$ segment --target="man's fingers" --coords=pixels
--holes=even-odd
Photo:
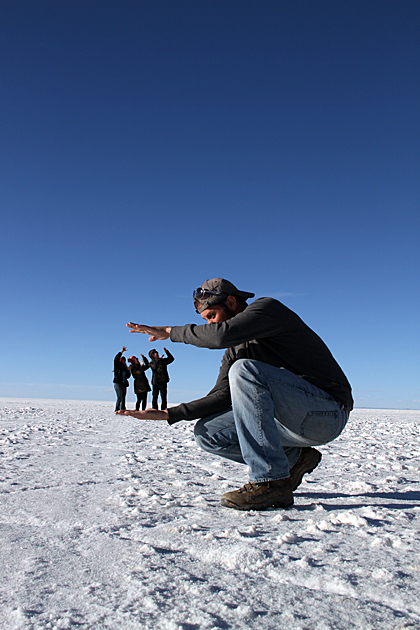
[[[150,334],[154,329],[154,327],[152,327],[145,325],[136,324],[129,322],[126,326],[133,329],[131,332],[139,332],[148,333]]]
[[[142,325],[136,324],[130,322],[126,324],[127,327],[131,329],[130,332],[131,333],[145,333],[148,331],[144,329],[148,327],[146,327]]]
[[[150,326],[146,326],[143,324],[133,324],[133,322],[128,322],[128,324],[126,324],[127,328],[131,328],[134,329],[130,332],[147,332],[148,329],[150,329]]]
[[[131,416],[140,420],[167,420],[169,416],[166,411],[160,411],[152,409],[142,411],[128,410],[120,410],[115,412],[116,414],[121,415]]]
[[[131,329],[130,332],[133,333],[140,333],[147,334],[151,335],[149,339],[151,341],[164,340],[169,338],[169,334],[165,327],[157,327],[145,325],[136,324],[129,322],[126,326]]]

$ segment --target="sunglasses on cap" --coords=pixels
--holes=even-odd
[[[195,290],[194,289],[193,295],[194,301],[198,301],[207,299],[213,296],[224,295],[226,295],[226,293],[217,291],[213,291],[205,289],[204,289],[200,287]]]

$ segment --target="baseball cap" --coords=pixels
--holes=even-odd
[[[136,361],[136,357],[134,356],[130,356],[129,358],[128,356],[128,361],[133,362],[134,362],[135,359]]]
[[[196,308],[197,313],[200,313],[211,306],[217,304],[224,303],[226,299],[229,295],[246,299],[254,297],[254,293],[242,291],[238,290],[232,282],[222,278],[212,278],[214,279],[207,280],[197,289],[193,293],[194,304]]]

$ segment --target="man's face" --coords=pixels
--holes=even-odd
[[[201,312],[201,317],[208,323],[220,323],[226,321],[235,315],[235,314],[227,309],[224,305],[218,304],[210,307]]]
[[[153,353],[152,357],[153,361],[154,359],[155,361],[159,359],[159,356],[158,352],[154,352],[156,353]]]

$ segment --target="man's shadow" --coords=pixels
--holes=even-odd
[[[295,494],[296,499],[303,498],[316,501],[321,501],[323,508],[327,511],[346,509],[346,510],[364,507],[373,507],[395,509],[405,509],[419,505],[420,499],[420,491],[409,490],[405,492],[369,492],[352,494],[335,492],[301,492]],[[347,503],[333,504],[323,503],[333,499],[345,499],[348,501],[352,497],[363,497],[370,500],[369,501],[358,503]],[[313,504],[309,505],[301,505],[297,502],[293,507],[298,510],[313,510]],[[374,499],[384,499],[389,501],[387,503],[371,501]],[[412,506],[409,502],[413,502]]]

